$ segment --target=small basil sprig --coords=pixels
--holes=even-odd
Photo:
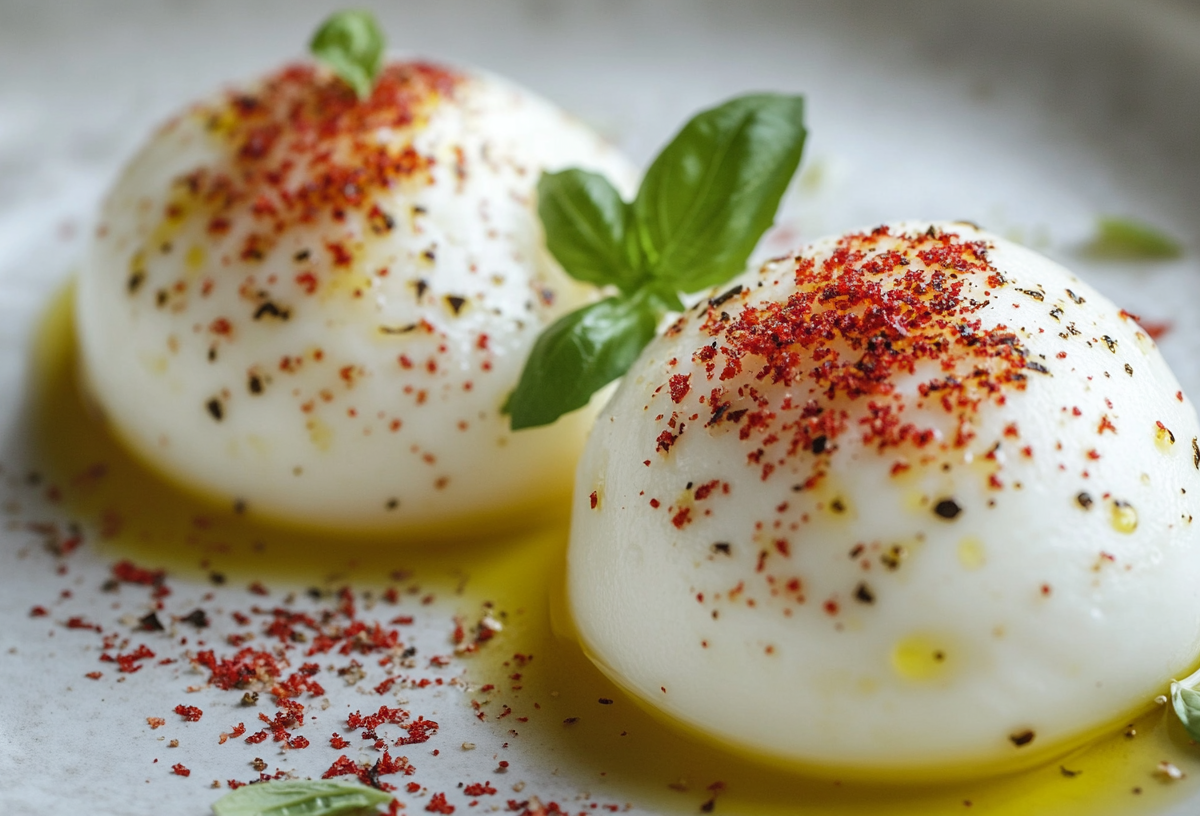
[[[1175,239],[1156,228],[1143,222],[1125,218],[1103,217],[1097,219],[1095,236],[1085,248],[1087,254],[1094,258],[1110,260],[1163,260],[1177,258],[1183,254],[1183,248]]]
[[[211,806],[215,816],[331,816],[359,811],[391,802],[393,797],[389,794],[356,782],[341,780],[278,780],[242,786],[220,798]]]
[[[1170,696],[1174,710],[1190,737],[1195,740],[1200,741],[1200,691],[1195,690],[1200,683],[1200,670],[1181,681],[1172,680],[1170,687]]]
[[[385,38],[374,16],[368,11],[345,10],[333,13],[321,26],[314,35],[310,43],[310,50],[314,57],[327,65],[342,79],[353,88],[361,101],[370,96],[382,65],[385,46]]]
[[[692,293],[720,284],[742,271],[753,248],[771,224],[782,197],[800,161],[806,136],[801,96],[758,94],[740,97],[703,112],[688,122],[652,163],[633,202],[625,202],[605,177],[578,169],[543,174],[538,185],[538,211],[544,227],[548,249],[572,278],[600,286],[614,286],[618,294],[567,315],[546,329],[537,339],[517,386],[504,405],[514,430],[544,425],[586,404],[595,391],[624,374],[654,334],[658,322],[667,311],[683,309],[678,293]]]

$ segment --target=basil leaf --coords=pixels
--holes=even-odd
[[[758,240],[773,221],[778,205],[799,163],[806,135],[802,97],[768,94],[739,97],[694,117],[651,164],[633,205],[639,245],[652,275],[670,282],[685,292],[694,292],[722,283],[741,271]]]
[[[663,305],[651,294],[641,292],[633,297],[610,297],[564,316],[549,327],[540,335],[526,363],[517,387],[509,397],[503,409],[510,417],[512,430],[549,424],[562,415],[586,405],[593,393],[626,372],[642,350],[654,336],[658,320],[664,310]]]
[[[1174,239],[1149,225],[1129,219],[1102,217],[1097,220],[1097,235],[1085,248],[1087,254],[1095,258],[1118,260],[1153,260],[1178,258],[1183,252],[1181,245]]]
[[[1172,681],[1170,689],[1172,705],[1178,717],[1191,738],[1200,741],[1200,692],[1188,687],[1177,681]]]
[[[230,792],[213,803],[212,810],[215,816],[331,816],[359,811],[391,802],[393,797],[389,794],[358,783],[341,780],[280,780],[246,785]]]
[[[606,177],[579,169],[569,169],[555,173],[543,173],[538,184],[538,212],[544,228],[548,250],[572,278],[601,286],[613,284],[630,293],[644,276],[628,250],[627,229],[631,214],[630,209]]]
[[[353,88],[360,100],[368,98],[373,90],[377,76],[382,66],[385,43],[385,38],[373,14],[367,11],[345,10],[332,14],[314,35],[310,43],[310,50],[316,58],[327,65],[342,79]]]

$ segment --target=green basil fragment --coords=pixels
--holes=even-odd
[[[212,810],[215,816],[333,816],[365,811],[389,803],[393,798],[390,794],[355,782],[340,780],[277,780],[246,785],[230,792],[213,803]]]
[[[578,280],[602,286],[612,284],[627,292],[634,290],[644,277],[630,253],[631,247],[627,237],[631,213],[629,207],[606,177],[579,169],[569,169],[555,173],[543,173],[538,184],[538,212],[545,231],[547,248],[568,274]]]
[[[744,270],[747,259],[763,233],[770,227],[781,199],[799,163],[806,137],[803,98],[795,96],[760,94],[737,98],[695,116],[653,162],[644,179],[633,206],[640,246],[652,275],[670,282],[686,293],[718,285]]]
[[[310,43],[310,50],[317,59],[327,65],[354,90],[360,100],[368,98],[371,94],[383,62],[385,39],[382,31],[372,13],[367,11],[346,10],[337,12],[330,16],[314,35]]]
[[[1178,258],[1183,254],[1183,249],[1179,242],[1152,226],[1131,219],[1103,217],[1098,219],[1096,236],[1086,247],[1087,254],[1096,258],[1116,260],[1160,260]]]
[[[1191,738],[1200,741],[1200,692],[1177,681],[1172,681],[1170,689],[1172,705],[1178,717]]]
[[[679,293],[692,293],[720,284],[741,272],[763,233],[768,229],[801,158],[806,137],[802,97],[760,93],[734,99],[694,117],[654,160],[633,203],[626,203],[605,177],[578,169],[543,174],[538,186],[539,209],[548,249],[572,278],[600,286],[615,286],[622,294],[565,316],[543,332],[527,360],[520,381],[504,406],[514,430],[544,425],[586,404],[592,393],[625,373],[654,335],[656,323],[666,311],[684,309]]]
[[[658,321],[666,307],[652,295],[640,293],[632,297],[610,297],[564,316],[549,327],[540,335],[523,370],[518,386],[510,396],[503,409],[510,417],[512,430],[550,424],[561,415],[585,406],[593,393],[623,374],[654,335]]]

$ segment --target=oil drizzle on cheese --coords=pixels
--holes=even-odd
[[[553,604],[561,603],[562,561],[568,532],[561,516],[518,535],[398,548],[383,539],[342,539],[263,526],[227,507],[217,507],[170,486],[136,462],[104,431],[102,420],[87,408],[77,386],[69,293],[64,293],[48,311],[35,346],[29,430],[39,464],[53,481],[70,486],[64,511],[102,533],[95,547],[103,558],[130,558],[170,568],[177,579],[204,580],[208,570],[221,570],[233,580],[259,580],[300,588],[335,580],[367,588],[398,567],[413,571],[427,587],[451,598],[464,614],[488,599],[507,612],[505,631],[467,665],[467,676],[477,687],[495,682],[491,707],[511,706],[514,717],[475,724],[505,735],[522,716],[512,747],[528,746],[527,762],[540,761],[599,797],[656,813],[713,813],[908,816],[963,814],[1090,816],[1157,813],[1197,793],[1193,781],[1200,778],[1200,753],[1167,710],[1159,708],[1097,736],[1091,744],[1046,766],[1004,776],[944,784],[904,784],[816,779],[717,747],[649,714],[594,668],[575,642],[553,626]],[[513,670],[503,663],[515,653],[536,656],[523,670],[519,691],[502,680]],[[1181,781],[1168,781],[1156,769],[1167,760],[1189,775]],[[101,464],[104,478],[89,478]]]

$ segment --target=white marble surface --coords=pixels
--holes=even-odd
[[[1028,243],[1073,266],[1131,312],[1176,326],[1160,345],[1193,399],[1200,386],[1200,5],[1182,0],[1012,0],[1008,2],[840,2],[825,0],[561,2],[557,0],[370,1],[398,50],[477,64],[522,82],[589,120],[644,162],[691,112],[734,93],[754,89],[800,91],[808,95],[811,136],[801,180],[786,207],[779,242],[909,217],[969,219]],[[299,55],[312,27],[334,4],[309,0],[168,0],[164,2],[0,0],[0,428],[8,498],[22,492],[10,475],[21,470],[25,429],[21,408],[33,322],[79,256],[97,198],[145,133],[186,100]],[[53,655],[43,647],[54,618],[29,619],[28,610],[65,587],[27,530],[0,532],[0,804],[5,812],[156,813],[201,814],[216,794],[199,785],[175,785],[156,767],[153,785],[142,781],[158,743],[130,741],[113,714],[164,695],[144,671],[104,696],[65,693],[96,660],[60,631]],[[1133,215],[1178,236],[1189,247],[1184,259],[1149,266],[1090,262],[1078,253],[1099,214]],[[70,614],[103,615],[109,598],[80,592]],[[71,575],[100,579],[108,564],[81,551]],[[441,767],[456,780],[475,774],[465,753]],[[565,797],[585,784],[567,772],[552,780]],[[177,607],[209,588],[180,586]],[[214,739],[223,717],[206,721]],[[430,643],[445,635],[430,624]]]

